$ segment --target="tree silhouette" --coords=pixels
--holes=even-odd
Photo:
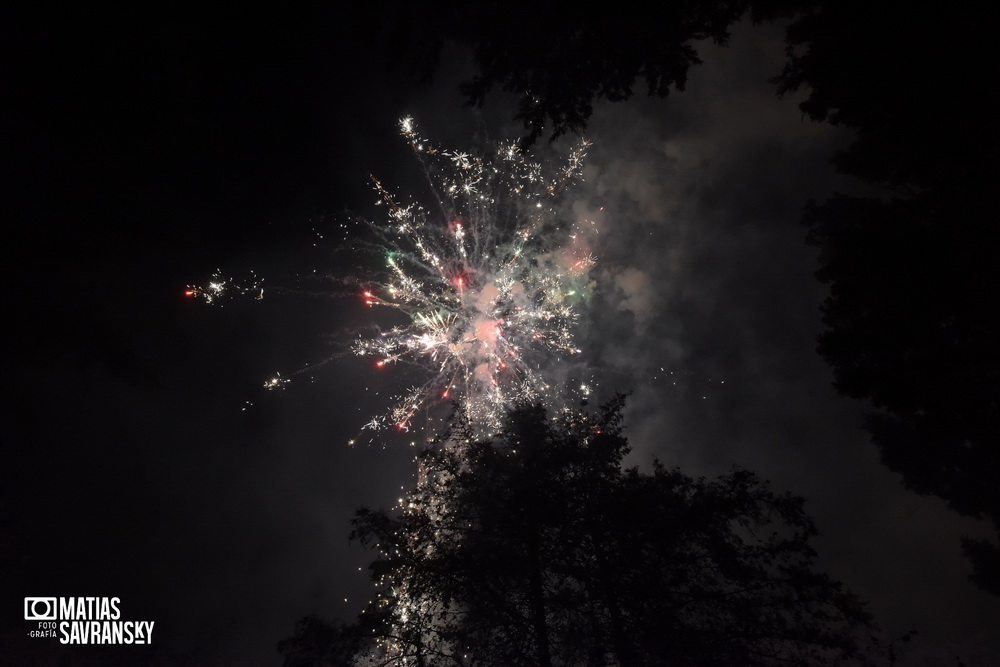
[[[580,133],[592,113],[594,100],[622,101],[630,98],[638,81],[643,82],[650,96],[666,97],[671,89],[684,90],[690,66],[700,63],[695,43],[705,39],[721,45],[728,42],[729,27],[749,11],[755,23],[791,13],[796,8],[813,4],[807,0],[699,0],[695,2],[624,2],[611,11],[599,4],[514,0],[474,3],[454,1],[389,3],[386,15],[393,17],[390,41],[398,58],[428,79],[437,67],[445,41],[450,40],[472,48],[478,72],[459,87],[469,104],[481,106],[494,88],[515,94],[520,102],[516,116],[529,132],[524,141],[528,145],[547,133],[553,139],[567,132]]]
[[[820,279],[830,284],[830,294],[823,306],[825,327],[817,348],[835,370],[835,386],[846,395],[869,400],[875,409],[866,424],[888,467],[900,473],[908,489],[944,498],[955,511],[991,521],[1000,530],[1000,368],[1000,304],[996,297],[1000,279],[995,253],[995,175],[1000,146],[998,94],[991,89],[972,96],[973,87],[996,76],[996,59],[987,46],[991,28],[983,11],[972,7],[916,8],[902,12],[890,3],[828,3],[801,17],[788,30],[789,59],[778,81],[781,92],[806,87],[810,93],[801,108],[813,118],[856,129],[856,140],[833,160],[839,170],[883,189],[887,196],[867,198],[837,195],[820,204],[810,204],[804,216],[811,242],[821,249]],[[973,580],[983,588],[1000,595],[1000,550],[990,542],[965,540],[965,552],[974,565]]]
[[[372,644],[361,625],[355,624],[348,625],[340,622],[329,624],[315,616],[308,616],[297,622],[294,636],[279,641],[277,649],[284,656],[283,667],[350,667],[355,664],[356,656]]]
[[[813,569],[814,552],[808,542],[816,531],[799,498],[776,494],[750,472],[737,470],[716,480],[693,479],[657,464],[650,475],[620,468],[629,445],[621,432],[621,399],[594,414],[566,413],[553,420],[538,405],[517,409],[494,441],[473,440],[460,424],[420,455],[421,482],[402,498],[398,512],[360,510],[355,519],[353,537],[378,551],[370,570],[381,594],[364,619],[382,645],[377,662],[429,665],[616,665],[829,663],[860,655],[853,632],[869,622],[859,602],[838,583]]]

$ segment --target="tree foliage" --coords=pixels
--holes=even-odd
[[[869,622],[859,602],[838,583],[814,570],[810,539],[816,531],[799,498],[777,494],[748,471],[736,470],[715,480],[695,479],[657,464],[650,475],[620,467],[629,445],[621,432],[621,400],[594,415],[568,414],[552,419],[538,406],[515,410],[502,433],[490,442],[472,440],[460,425],[420,455],[421,482],[403,498],[398,512],[360,510],[352,536],[378,551],[370,570],[381,595],[364,617],[382,644],[375,664],[460,665],[616,665],[828,663],[859,655],[852,632]]]
[[[820,279],[830,284],[830,294],[823,306],[825,328],[818,350],[835,370],[835,386],[846,395],[869,400],[875,409],[866,425],[887,466],[902,474],[905,485],[919,493],[939,495],[961,514],[991,519],[1000,535],[1000,530],[1000,368],[1000,300],[1000,269],[995,254],[996,222],[995,184],[1000,143],[1000,99],[992,88],[981,90],[981,82],[996,79],[997,61],[989,46],[992,28],[984,9],[969,5],[912,7],[903,12],[890,2],[871,3],[823,3],[788,28],[788,62],[778,81],[781,92],[803,87],[810,92],[801,107],[810,117],[855,129],[855,141],[833,159],[840,171],[885,189],[886,196],[868,198],[840,195],[809,206],[803,219],[810,228],[809,240],[821,249]],[[966,552],[974,566],[973,580],[985,589],[1000,595],[1000,551],[995,544],[966,540]]]
[[[283,667],[352,667],[359,653],[371,646],[370,629],[358,624],[345,624],[338,621],[332,625],[315,616],[308,616],[297,622],[294,636],[279,641],[277,649],[284,656]]]
[[[580,133],[592,113],[594,100],[624,101],[632,96],[635,87],[644,85],[650,96],[666,97],[671,89],[684,90],[690,66],[701,63],[695,43],[706,39],[722,45],[728,42],[730,26],[749,11],[756,22],[787,13],[799,5],[812,3],[790,0],[675,0],[654,3],[627,1],[610,10],[606,6],[592,3],[569,4],[549,1],[461,2],[453,0],[446,2],[393,4],[394,28],[391,39],[399,56],[427,77],[436,69],[446,39],[471,47],[477,67],[476,73],[459,88],[469,104],[481,106],[490,92],[497,88],[518,97],[517,117],[529,132],[524,141],[529,144],[547,134],[553,139],[567,132]]]

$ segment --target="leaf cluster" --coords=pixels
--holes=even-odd
[[[470,3],[452,0],[432,3],[411,2],[392,7],[393,24],[392,37],[396,57],[428,79],[438,67],[443,45],[449,40],[472,48],[477,72],[459,87],[469,105],[482,106],[489,94],[497,89],[513,94],[519,102],[515,119],[522,122],[528,133],[522,142],[528,146],[546,134],[553,140],[566,133],[581,133],[593,111],[595,100],[624,101],[631,97],[635,87],[644,85],[650,96],[666,97],[671,90],[683,91],[690,68],[701,62],[695,44],[704,40],[726,45],[730,26],[749,12],[755,23],[788,14],[812,2],[800,0],[675,0],[653,3],[626,0],[611,10],[600,4],[571,4],[548,1],[489,1]]]

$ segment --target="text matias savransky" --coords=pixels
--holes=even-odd
[[[29,637],[58,637],[61,644],[151,644],[154,621],[121,620],[120,597],[30,597],[25,599],[25,620],[38,621],[38,629],[29,631]]]

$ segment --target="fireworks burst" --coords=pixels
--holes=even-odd
[[[354,342],[354,353],[373,358],[378,369],[409,362],[427,370],[429,379],[400,397],[389,415],[374,418],[366,427],[408,429],[415,414],[425,406],[442,401],[458,403],[473,426],[480,430],[497,428],[507,410],[518,401],[550,402],[560,392],[546,372],[553,358],[579,354],[572,335],[594,262],[584,240],[584,226],[559,216],[560,195],[579,175],[587,144],[581,144],[554,177],[547,176],[541,165],[529,161],[514,143],[499,145],[494,154],[483,157],[433,148],[418,134],[411,119],[403,119],[400,129],[421,161],[435,191],[439,210],[432,212],[415,203],[400,205],[376,178],[371,179],[389,210],[388,221],[369,224],[386,259],[384,276],[364,283],[362,297],[368,306],[402,312],[404,323]]]
[[[392,311],[396,326],[373,329],[327,361],[347,353],[372,358],[379,373],[401,365],[417,366],[421,382],[393,399],[393,408],[365,424],[364,428],[409,430],[418,411],[457,403],[474,432],[489,433],[499,426],[507,411],[518,402],[540,402],[557,409],[564,398],[589,396],[589,384],[568,386],[552,374],[553,361],[579,354],[572,333],[590,286],[589,272],[594,263],[585,239],[596,230],[592,222],[580,223],[561,216],[561,198],[567,186],[579,178],[587,145],[583,142],[554,174],[528,159],[515,143],[500,144],[486,157],[434,148],[418,134],[411,119],[403,119],[399,127],[424,168],[437,202],[432,210],[413,201],[402,205],[374,175],[371,180],[389,214],[384,221],[360,221],[369,238],[348,243],[355,264],[359,255],[375,255],[367,275],[345,278],[352,298],[359,294],[367,306]],[[207,286],[188,286],[185,295],[219,305],[228,297],[263,297],[262,280],[251,272],[249,280],[234,280],[216,270]],[[277,374],[263,383],[266,389],[284,388],[292,379]]]

